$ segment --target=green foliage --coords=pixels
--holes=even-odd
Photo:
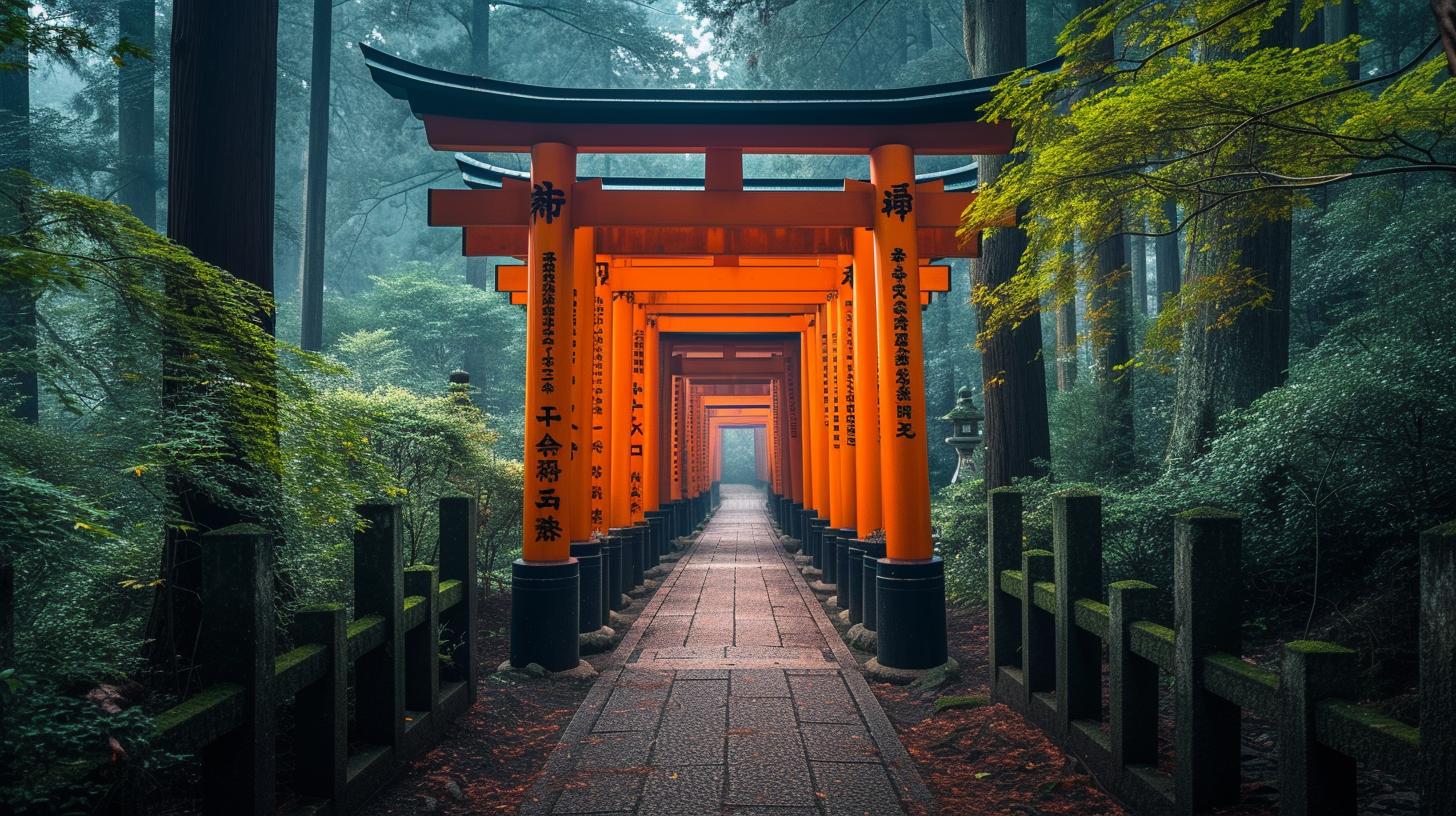
[[[0,55],[0,71],[13,70],[27,66],[29,56],[47,56],[69,62],[85,54],[102,53],[118,66],[131,59],[150,59],[148,52],[123,38],[108,47],[97,40],[92,28],[63,11],[58,13],[30,0],[0,0]]]
[[[1189,0],[1159,4],[1111,0],[1077,17],[1060,38],[1064,67],[1056,73],[1018,72],[1000,85],[986,112],[994,120],[1016,122],[1021,159],[985,188],[965,217],[968,229],[991,223],[1024,201],[1030,209],[1023,223],[1030,243],[1017,276],[995,289],[980,288],[973,297],[991,313],[980,329],[983,337],[1019,322],[1049,296],[1057,303],[1071,294],[1066,277],[1095,278],[1092,250],[1104,240],[1145,219],[1154,233],[1189,227],[1190,254],[1214,260],[1174,308],[1165,310],[1147,340],[1151,358],[1164,359],[1177,349],[1180,326],[1199,304],[1214,304],[1226,320],[1269,302],[1258,273],[1242,267],[1233,248],[1262,224],[1285,216],[1292,204],[1308,204],[1301,191],[1360,178],[1396,173],[1453,172],[1451,134],[1456,132],[1456,79],[1444,77],[1444,62],[1426,50],[1385,76],[1351,84],[1344,73],[1367,41],[1357,37],[1304,49],[1262,47],[1286,10],[1285,0],[1245,3],[1234,0]],[[1180,203],[1183,223],[1167,224],[1161,208],[1169,197]],[[1110,57],[1101,45],[1115,36],[1123,51]]]
[[[0,776],[0,799],[14,815],[92,813],[96,802],[120,786],[139,788],[146,774],[178,759],[151,746],[151,721],[139,708],[123,709],[102,705],[100,701],[57,693],[49,683],[7,669],[0,673],[0,764],[7,772]]]

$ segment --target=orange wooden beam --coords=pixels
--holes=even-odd
[[[675,302],[656,300],[661,295],[704,294],[704,300],[694,302],[751,303],[756,301],[735,301],[738,293],[755,292],[820,293],[817,299],[810,302],[816,305],[825,301],[822,293],[836,290],[843,278],[842,270],[826,266],[770,266],[748,265],[720,266],[644,266],[610,266],[607,283],[613,290],[650,293],[641,303]],[[496,269],[496,292],[525,292],[527,266],[518,264],[497,264]],[[951,288],[950,267],[945,265],[927,265],[920,268],[923,292],[948,292]]]
[[[846,228],[742,227],[598,227],[595,232],[598,252],[616,255],[672,254],[801,255],[846,254],[853,251],[852,229]],[[468,226],[464,228],[463,255],[468,256],[524,257],[527,251],[527,229],[521,226]],[[923,228],[917,230],[917,240],[926,258],[979,257],[979,235],[957,236],[957,227]]]
[[[574,183],[568,196],[575,208],[577,226],[607,227],[850,228],[871,226],[879,203],[867,183],[846,181],[846,189],[838,191],[729,191],[603,190],[599,179]],[[531,191],[526,183],[507,179],[499,189],[431,189],[428,198],[428,223],[432,226],[474,226],[519,227],[528,224]],[[974,200],[975,192],[916,192],[915,208],[919,224],[925,228],[959,228],[962,213]]]

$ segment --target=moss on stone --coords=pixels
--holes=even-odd
[[[1109,589],[1122,590],[1140,590],[1144,589],[1151,590],[1157,589],[1157,587],[1149,583],[1138,580],[1129,579],[1115,582],[1109,585]]]
[[[1054,558],[1054,553],[1048,550],[1042,549],[1031,549],[1023,552],[1024,556],[1034,558],[1041,557]]]
[[[1298,640],[1285,643],[1286,650],[1303,653],[1354,654],[1354,650],[1331,642],[1312,640]]]
[[[989,704],[989,698],[979,695],[955,695],[939,697],[933,704],[933,711],[937,714],[950,709],[978,708]]]
[[[1239,514],[1222,508],[1204,506],[1194,508],[1175,514],[1174,518],[1182,520],[1213,519],[1236,519],[1240,518]]]

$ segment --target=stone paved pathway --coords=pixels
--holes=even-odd
[[[932,800],[889,722],[809,588],[778,544],[759,492],[743,486],[723,486],[722,503],[692,550],[676,565],[619,646],[572,721],[521,808],[523,814],[874,814],[933,811]]]

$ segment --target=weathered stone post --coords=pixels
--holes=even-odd
[[[1158,700],[1158,666],[1131,651],[1131,624],[1151,617],[1157,589],[1152,585],[1139,581],[1120,581],[1109,585],[1109,708],[1113,770],[1121,777],[1128,765],[1155,765],[1157,761]]]
[[[987,533],[989,638],[990,684],[993,699],[1001,698],[1005,691],[1000,688],[1000,666],[1020,667],[1022,605],[1015,598],[1001,590],[1001,577],[1004,571],[1020,569],[1023,537],[1023,497],[1021,492],[1005,487],[991,490],[988,494],[988,529]]]
[[[398,504],[366,504],[357,508],[366,525],[354,535],[354,592],[356,621],[375,616],[380,619],[384,634],[382,645],[363,655],[356,662],[356,721],[358,736],[362,742],[400,749],[404,731],[404,639],[402,613],[403,597],[401,513]]]
[[[452,644],[450,664],[442,670],[443,677],[450,682],[466,683],[468,702],[473,703],[477,697],[478,673],[475,642],[478,623],[477,550],[478,508],[475,497],[447,496],[439,499],[439,560],[441,581],[459,581],[461,588],[460,602],[440,614],[446,642]]]
[[[1175,621],[1175,787],[1177,812],[1193,813],[1238,801],[1240,778],[1240,708],[1205,689],[1202,673],[1203,658],[1220,652],[1238,656],[1241,650],[1241,535],[1239,515],[1220,510],[1201,507],[1175,516],[1174,565]]]
[[[1055,687],[1057,704],[1056,734],[1066,737],[1073,721],[1082,719],[1101,720],[1101,667],[1102,645],[1098,637],[1076,627],[1076,602],[1084,597],[1100,601],[1102,596],[1101,495],[1087,491],[1067,490],[1052,496],[1055,599],[1056,675]]]
[[[207,813],[253,814],[259,816],[273,813],[276,781],[275,744],[276,726],[274,676],[275,641],[273,607],[272,536],[262,528],[250,525],[233,525],[202,536],[202,580],[203,626],[198,651],[206,684],[231,683],[242,687],[242,723],[230,732],[222,735],[203,750],[203,810]]]
[[[424,608],[423,621],[405,634],[405,706],[407,710],[417,712],[434,712],[437,703],[439,683],[439,663],[437,643],[438,623],[438,575],[435,567],[428,565],[415,565],[403,570],[404,592],[409,599],[419,598]]]
[[[1422,798],[1422,816],[1456,813],[1456,522],[1449,522],[1422,533],[1420,541],[1421,556],[1420,683],[1420,717]]]
[[[1022,552],[1022,572],[1024,580],[1024,591],[1021,608],[1022,667],[1024,688],[1023,704],[1029,712],[1033,694],[1053,691],[1056,680],[1055,655],[1055,623],[1051,614],[1034,604],[1035,584],[1052,581],[1054,577],[1053,552],[1040,549],[1033,549]]]
[[[295,785],[300,794],[340,803],[344,801],[347,779],[347,678],[346,609],[340,604],[326,604],[303,609],[296,614],[293,625],[294,640],[300,644],[316,644],[324,649],[324,672],[319,679],[299,690],[294,697],[295,719]]]
[[[1356,760],[1317,742],[1315,736],[1316,704],[1329,697],[1354,698],[1358,668],[1354,651],[1334,644],[1315,641],[1296,641],[1285,645],[1280,674],[1279,755],[1279,811],[1282,816],[1352,816],[1356,811]]]

